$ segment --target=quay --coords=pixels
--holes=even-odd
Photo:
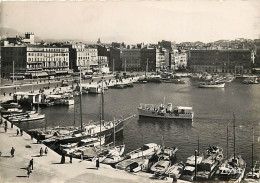
[[[95,167],[95,162],[83,161],[73,158],[72,163],[69,163],[69,157],[66,157],[66,161],[65,164],[60,164],[61,156],[49,148],[47,155],[40,156],[39,152],[41,147],[44,149],[47,147],[43,144],[37,144],[36,139],[31,139],[31,136],[24,131],[23,136],[16,134],[17,128],[20,132],[20,129],[14,125],[11,129],[11,123],[3,118],[2,119],[2,123],[0,126],[0,136],[1,150],[2,154],[0,158],[0,183],[18,182],[16,183],[30,182],[67,183],[71,183],[75,182],[79,183],[84,182],[92,183],[107,182],[119,183],[150,182],[159,183],[168,182],[172,182],[172,179],[166,180],[156,180],[148,178],[153,174],[139,173],[135,174],[115,169],[107,165],[101,164],[97,171]],[[34,166],[29,178],[27,176],[27,172],[26,168],[29,164],[29,161],[33,158],[34,162]],[[8,128],[6,134],[4,131],[4,121],[7,121]],[[13,146],[15,149],[14,157],[11,158],[10,151]],[[187,181],[178,180],[178,182],[184,183]]]

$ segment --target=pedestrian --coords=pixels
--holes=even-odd
[[[47,157],[48,150],[47,146],[45,149],[45,154]]]
[[[5,91],[4,93],[4,97],[6,95]]]
[[[11,128],[13,128],[13,122],[11,122]]]
[[[19,134],[19,130],[17,128],[17,137]]]
[[[21,136],[23,136],[23,130],[21,128],[20,131]]]
[[[14,153],[15,151],[14,147],[12,147],[10,152],[12,157],[14,157]]]
[[[97,158],[96,163],[96,168],[98,171],[99,165],[99,158]]]
[[[65,156],[63,152],[61,159],[61,164],[64,164],[65,162]]]
[[[69,156],[70,158],[70,163],[72,163],[72,154],[71,152]]]
[[[82,150],[81,155],[81,160],[83,161],[84,156],[84,152]]]
[[[33,160],[34,162],[33,158],[31,159],[29,164],[32,170],[33,170]]]
[[[7,121],[4,121],[4,124],[7,128]]]
[[[28,165],[27,170],[27,174],[28,178],[29,178],[31,171],[30,165]]]
[[[42,146],[40,149],[40,157],[42,157],[43,151]]]
[[[7,132],[7,126],[4,127],[5,132]]]

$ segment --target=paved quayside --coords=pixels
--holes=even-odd
[[[165,181],[149,179],[148,175],[151,176],[151,174],[145,174],[145,173],[136,175],[119,170],[114,169],[109,166],[101,164],[98,170],[95,169],[95,163],[73,159],[72,165],[68,162],[70,158],[66,157],[66,164],[60,164],[61,156],[50,149],[48,149],[48,154],[41,157],[39,155],[40,147],[44,150],[46,146],[43,144],[37,144],[36,139],[31,140],[31,136],[24,132],[22,136],[16,134],[18,128],[14,125],[11,129],[11,125],[8,121],[8,129],[6,133],[4,131],[4,123],[1,124],[0,129],[0,151],[3,153],[0,161],[0,183],[19,182],[34,182],[41,183],[39,182],[58,183],[71,183],[75,182],[79,183],[84,182],[92,183],[105,182],[123,183],[144,182],[165,182]],[[27,172],[26,168],[33,157],[34,161],[34,168],[29,178],[27,176]],[[15,149],[14,157],[11,158],[10,151],[13,146]],[[184,181],[178,180],[178,182],[186,182]],[[172,180],[168,180],[167,182],[172,182]],[[31,148],[25,147],[27,146],[31,146]]]

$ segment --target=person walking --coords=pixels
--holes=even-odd
[[[41,146],[40,151],[40,156],[41,158],[43,154],[43,150]]]
[[[47,146],[45,149],[45,154],[47,157],[48,150]]]
[[[12,157],[14,157],[14,153],[15,151],[14,147],[12,147],[10,153]]]
[[[20,129],[20,135],[23,136],[23,131],[24,130]]]
[[[64,164],[65,162],[65,155],[66,154],[62,153],[61,162],[61,164]]]
[[[33,158],[32,158],[29,163],[30,166],[33,171],[33,162],[34,164],[33,160],[34,162]]]
[[[27,170],[27,177],[29,178],[31,171],[32,173],[30,166],[31,165],[28,165]]]
[[[13,122],[11,122],[11,128],[13,128]]]
[[[19,134],[19,130],[17,128],[17,137]]]
[[[99,158],[97,158],[96,163],[96,168],[98,171],[99,165]]]
[[[83,161],[84,156],[84,152],[82,150],[81,155],[81,160]]]
[[[72,163],[72,154],[71,152],[69,156],[70,158],[70,163]]]
[[[5,132],[7,132],[7,126],[4,127]]]
[[[7,128],[7,121],[4,121],[4,124]]]

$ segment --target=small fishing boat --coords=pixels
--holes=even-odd
[[[143,158],[136,158],[138,159],[134,159],[134,162],[128,165],[125,169],[126,171],[131,172],[137,172],[141,171],[146,172],[148,168],[149,159]]]
[[[232,156],[221,164],[216,172],[214,176],[219,180],[230,181],[232,181],[236,183],[240,183],[241,182],[243,178],[245,173],[246,163],[242,157],[240,156],[242,155],[237,155],[235,146],[236,138],[235,140],[236,135],[235,131],[236,133],[235,126],[236,128],[235,121],[235,115],[234,117],[234,123],[233,127],[234,129],[233,133],[234,137],[233,143],[235,144],[233,145],[234,151],[234,155]]]
[[[9,108],[7,109],[12,108],[19,108],[22,106],[17,103],[13,102],[4,102],[0,104],[2,105],[1,106],[4,108]]]
[[[45,119],[45,114],[42,114],[37,113],[33,114],[28,114],[28,116],[20,116],[14,117],[10,119],[12,122],[24,122],[33,121]]]
[[[8,109],[1,109],[1,112],[2,116],[7,115],[13,114],[17,114],[18,113],[19,114],[23,112],[23,110],[22,109],[14,108],[10,108]]]
[[[215,176],[219,179],[217,180],[232,181],[237,183],[241,182],[241,181],[244,176],[245,170],[245,166],[246,166],[245,162],[240,155],[238,155],[234,157],[233,156],[231,157],[222,164],[216,172],[216,174]]]
[[[259,183],[260,181],[260,176],[259,165],[257,161],[256,162],[252,169],[247,173],[245,178],[244,181],[246,182],[255,183]]]
[[[151,156],[156,153],[159,153],[161,150],[161,146],[156,144],[157,143],[147,143],[149,144],[144,144],[142,148],[139,148],[126,154],[126,158],[131,159],[133,159],[145,156]]]
[[[164,173],[167,175],[172,178],[175,177],[178,179],[179,179],[182,174],[183,171],[185,166],[184,163],[180,162],[181,163],[177,163],[168,168],[168,170]]]
[[[197,164],[197,168],[199,166],[204,158],[202,155],[197,155],[196,158],[193,154],[192,156],[188,157],[186,163],[185,162],[185,167],[183,173],[180,178],[182,180],[188,181],[192,182],[194,180],[196,167]]]
[[[171,164],[173,161],[173,159],[175,155],[178,150],[178,148],[163,148],[161,152],[158,154],[159,160],[159,161],[154,164],[150,169],[155,175],[160,175],[164,174],[171,165]]]

